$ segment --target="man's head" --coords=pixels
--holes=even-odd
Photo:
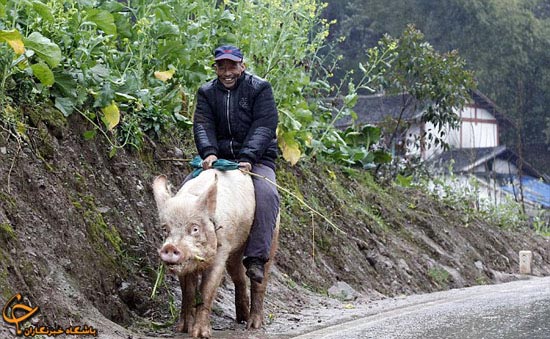
[[[219,80],[226,88],[231,89],[236,85],[238,79],[245,70],[245,66],[243,62],[243,54],[237,47],[229,45],[221,46],[215,49],[214,53],[215,63],[215,69]]]

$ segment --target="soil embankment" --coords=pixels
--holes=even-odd
[[[156,251],[162,240],[150,184],[156,175],[163,173],[174,183],[180,182],[190,170],[186,163],[172,158],[191,158],[179,149],[189,149],[189,141],[178,141],[169,146],[150,143],[143,152],[119,151],[110,159],[108,145],[100,136],[86,142],[81,136],[86,129],[84,121],[75,116],[62,124],[54,124],[49,121],[35,121],[28,139],[18,141],[4,131],[0,131],[0,301],[2,307],[16,292],[21,294],[26,305],[41,307],[38,316],[32,318],[33,324],[66,327],[82,324],[93,326],[101,333],[123,337],[127,330],[152,336],[170,333],[170,307],[179,308],[178,285],[173,277],[167,277],[155,297],[151,298],[159,262]],[[504,230],[492,225],[462,207],[447,205],[414,188],[380,188],[368,173],[318,164],[307,164],[291,168],[282,163],[278,172],[279,184],[290,190],[332,220],[338,229],[314,216],[293,197],[283,193],[281,240],[276,265],[266,300],[266,322],[283,317],[291,324],[297,310],[315,305],[350,304],[392,296],[499,282],[517,279],[518,251],[533,250],[534,276],[550,275],[550,240],[536,235],[529,230]],[[232,329],[232,286],[224,280],[214,311],[214,329]],[[361,295],[358,299],[346,301],[326,297],[328,289],[339,281],[345,282]],[[14,333],[15,328],[1,320],[0,334]]]

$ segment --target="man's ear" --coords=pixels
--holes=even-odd
[[[243,60],[240,64],[242,68],[243,73],[246,69],[246,65],[244,61]]]

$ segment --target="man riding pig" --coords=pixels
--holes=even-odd
[[[279,197],[275,186],[262,178],[275,182],[275,160],[277,156],[276,130],[278,115],[270,83],[246,72],[242,52],[234,46],[221,46],[214,51],[216,78],[199,88],[193,128],[196,147],[203,160],[202,169],[207,170],[220,158],[238,162],[240,169],[260,175],[251,178],[239,171],[204,171],[198,178],[191,180],[191,175],[186,178],[180,191],[173,198],[167,187],[166,178],[160,177],[155,180],[153,187],[161,221],[170,233],[159,253],[162,259],[179,277],[182,290],[182,309],[177,331],[191,332],[194,337],[211,337],[209,318],[212,303],[225,266],[234,281],[237,321],[247,321],[247,328],[259,328],[263,320],[263,298],[265,293],[267,272],[275,253],[278,235]],[[249,313],[243,264],[246,268],[246,274],[251,280],[252,301]],[[203,278],[200,286],[203,302],[199,305],[194,305],[195,290],[200,272]]]

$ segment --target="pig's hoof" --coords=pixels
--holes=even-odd
[[[247,324],[247,329],[257,329],[261,327],[263,322],[263,316],[258,314],[251,314]]]
[[[188,327],[183,319],[177,322],[175,326],[175,332],[182,333],[187,333],[188,331]]]
[[[211,327],[208,325],[195,324],[193,328],[192,334],[193,338],[211,338]]]

